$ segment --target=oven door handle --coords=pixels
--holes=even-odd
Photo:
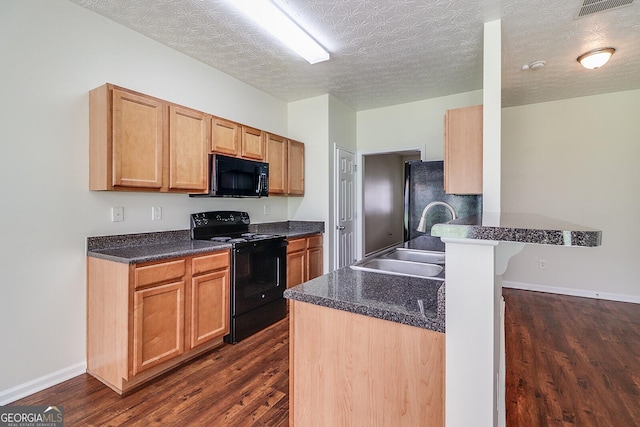
[[[277,259],[276,257],[277,262],[276,271],[276,286],[280,286],[281,282],[281,277],[280,268],[281,260],[279,256]]]

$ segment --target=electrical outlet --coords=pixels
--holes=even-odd
[[[120,222],[124,221],[124,207],[111,207],[111,218],[112,222]]]
[[[547,267],[547,260],[545,259],[538,259],[538,265],[539,269],[546,269]]]
[[[270,206],[266,204],[264,206],[264,215],[269,215],[270,213]]]
[[[152,207],[152,220],[154,221],[158,220],[162,220],[162,207]]]

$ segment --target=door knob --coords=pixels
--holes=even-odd
[[[336,226],[336,229],[339,230],[344,230],[345,228],[345,226]]]

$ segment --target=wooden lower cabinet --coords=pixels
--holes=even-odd
[[[180,282],[152,287],[134,292],[134,297],[133,376],[148,368],[155,366],[180,355],[184,352],[184,300],[185,282]]]
[[[444,426],[444,354],[444,334],[438,332],[297,301],[290,300],[290,385],[289,425],[310,427],[339,426]]]
[[[230,320],[228,309],[229,293],[229,270],[224,270],[198,276],[192,278],[188,312],[190,313],[189,350],[218,337],[223,336],[229,332]]]
[[[323,274],[323,234],[316,234],[310,236],[291,239],[288,241],[287,252],[287,288],[295,286],[319,276]]]
[[[87,257],[87,372],[121,394],[139,386],[150,379],[201,353],[221,344],[223,336],[229,334],[229,294],[230,290],[229,251],[224,250],[207,254],[176,258],[168,260],[130,265],[92,257]]]

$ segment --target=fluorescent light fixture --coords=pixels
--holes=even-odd
[[[609,47],[605,48],[595,49],[591,51],[585,53],[579,56],[577,60],[584,68],[589,69],[596,69],[601,67],[607,63],[615,51],[614,48]]]
[[[228,0],[228,2],[237,8],[302,57],[312,64],[328,60],[330,54],[320,45],[304,30],[276,5],[268,0]]]

